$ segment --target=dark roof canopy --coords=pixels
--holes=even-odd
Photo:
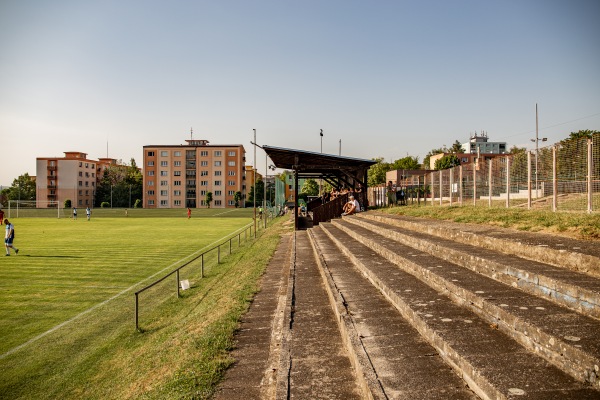
[[[353,181],[359,182],[364,185],[366,182],[366,173],[370,166],[377,163],[377,161],[310,152],[294,149],[289,149],[267,146],[263,146],[263,148],[276,167],[296,171],[299,178],[329,178],[336,181],[341,178],[344,182]]]

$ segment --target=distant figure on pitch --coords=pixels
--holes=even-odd
[[[0,225],[2,225],[4,218],[4,211],[0,209]]]
[[[77,220],[77,208],[75,207],[73,207],[73,220]]]
[[[190,219],[191,217],[191,209],[189,208],[187,208],[187,218]]]
[[[6,256],[10,256],[10,247],[11,249],[12,247],[17,255],[19,251],[18,248],[14,247],[13,242],[15,236],[14,225],[11,224],[7,218],[4,222],[6,226],[5,231],[5,240]]]
[[[88,206],[86,209],[86,214],[88,222],[89,221],[91,217],[91,210]]]

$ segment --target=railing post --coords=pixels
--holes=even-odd
[[[138,320],[139,322],[138,315],[138,305],[139,307],[138,293],[135,293],[135,321],[136,331],[139,331],[139,325]]]
[[[593,187],[592,183],[593,165],[593,143],[591,137],[587,141],[587,172],[588,170],[587,179],[587,212],[592,214],[593,208],[593,198],[592,194]]]
[[[506,156],[506,191],[507,195],[506,202],[506,208],[510,208],[510,189],[511,185],[510,176],[510,160],[511,162],[510,156]]]
[[[229,253],[231,256],[232,252],[232,238],[230,238],[229,241]]]
[[[490,159],[489,162],[488,182],[488,192],[489,196],[488,205],[491,209],[492,203],[492,181],[493,175],[492,170],[493,164],[493,159]]]
[[[218,264],[220,264],[220,243],[217,248],[218,252]]]
[[[476,206],[477,194],[477,168],[479,164],[479,160],[477,159],[473,166],[473,205]]]
[[[201,278],[204,278],[204,253],[202,253],[201,256]]]
[[[463,166],[461,165],[458,166],[459,170],[459,180],[458,184],[459,196],[459,205],[462,206],[463,206]]]
[[[553,176],[553,197],[552,208],[553,212],[559,211],[558,210],[558,196],[557,167],[557,150],[556,146],[553,146],[552,148]]]
[[[179,284],[179,269],[177,269],[176,272],[176,281],[177,291],[177,295],[178,299],[180,297]]]
[[[439,177],[440,181],[439,186],[440,184],[440,206],[443,205],[443,170],[440,170],[439,173]]]
[[[531,152],[527,152],[527,160],[528,166],[527,173],[528,203],[527,201],[528,209],[532,209],[532,183],[531,156]]]

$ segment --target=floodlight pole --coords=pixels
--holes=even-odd
[[[266,230],[267,224],[267,216],[266,197],[266,186],[267,172],[268,174],[267,167],[268,169],[267,154],[265,150],[265,175],[263,181],[263,209],[263,213],[264,227]]]
[[[256,231],[257,227],[256,218],[256,170],[257,172],[256,165],[256,129],[253,129],[254,133],[254,142],[252,143],[254,146],[254,163],[253,184],[253,199],[254,219],[253,217],[254,223],[254,233],[255,239],[257,236]]]

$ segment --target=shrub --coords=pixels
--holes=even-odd
[[[108,208],[110,207],[110,203],[106,202],[102,202],[101,204],[101,208]]]

